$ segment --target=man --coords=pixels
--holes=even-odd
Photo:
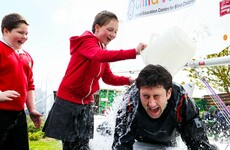
[[[189,149],[195,150],[208,149],[216,149],[216,147],[210,144],[199,117],[199,111],[193,100],[188,97],[184,89],[180,86],[172,83],[172,76],[166,69],[159,65],[147,65],[140,73],[136,80],[136,84],[131,87],[127,92],[122,103],[122,108],[118,110],[113,143],[112,148],[115,150],[132,150],[135,140],[159,145],[172,146],[176,146],[176,137],[179,133],[182,139]]]

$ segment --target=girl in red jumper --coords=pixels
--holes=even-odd
[[[31,118],[37,128],[39,128],[41,124],[41,114],[35,109],[34,94],[34,89],[35,89],[32,70],[33,64],[33,60],[27,51],[22,49],[22,45],[27,41],[28,37],[28,24],[24,18],[21,15],[14,13],[7,15],[2,19],[1,29],[3,37],[0,41],[0,123],[0,149],[3,150],[29,150],[28,137],[26,117],[24,110],[24,104],[26,103]]]
[[[112,62],[129,59],[135,59],[140,52],[146,48],[146,44],[141,43],[135,48],[124,50],[106,50],[106,46],[116,37],[119,23],[117,16],[113,13],[108,11],[102,11],[96,15],[92,28],[92,32],[86,30],[81,36],[74,36],[70,38],[70,51],[71,57],[65,74],[57,91],[56,100],[50,112],[44,128],[45,134],[50,137],[62,140],[64,150],[70,150],[89,149],[88,143],[89,139],[93,138],[94,117],[93,116],[93,105],[94,101],[93,94],[99,90],[99,79],[101,78],[107,84],[118,86],[121,85],[131,85],[135,81],[127,77],[114,75],[110,69],[109,62]]]

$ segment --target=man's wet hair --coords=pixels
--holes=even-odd
[[[162,86],[167,90],[169,90],[172,86],[172,77],[168,70],[163,67],[164,66],[158,65],[154,65],[150,64],[148,65],[142,69],[138,76],[136,80],[136,85],[139,90],[141,86],[150,87]]]

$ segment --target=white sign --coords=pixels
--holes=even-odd
[[[180,9],[185,8],[194,4],[196,0],[129,0],[129,2],[127,14],[127,19],[130,20],[147,16],[152,16],[156,15],[170,12],[175,11]]]

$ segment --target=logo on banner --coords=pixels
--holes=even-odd
[[[138,18],[147,16],[151,16],[160,14],[167,13],[173,11],[179,10],[180,9],[185,8],[194,4],[195,4],[195,0],[129,0],[127,15],[128,20],[130,20]]]
[[[230,14],[230,0],[222,0],[224,1],[220,1],[220,16],[223,16],[227,14]]]

